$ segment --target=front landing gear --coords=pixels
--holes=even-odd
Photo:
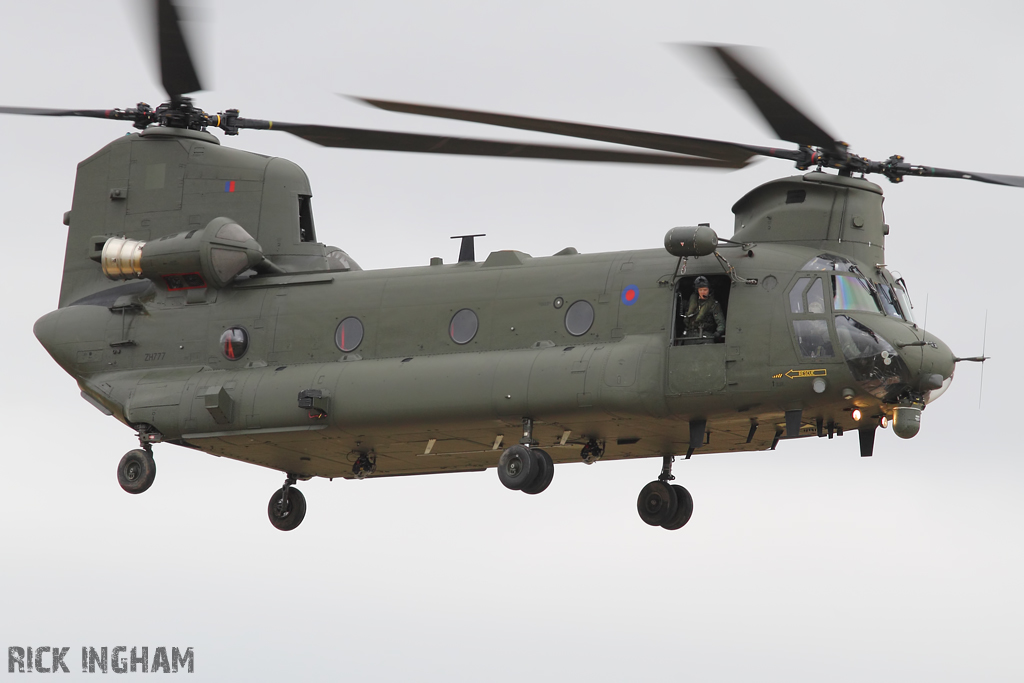
[[[295,529],[303,520],[306,510],[306,502],[303,494],[299,490],[291,487],[296,483],[295,478],[289,475],[281,488],[273,494],[268,505],[268,514],[271,524],[276,528],[283,531],[289,531]]]
[[[151,448],[147,445],[143,448],[131,450],[123,456],[118,465],[117,474],[118,483],[124,491],[133,494],[142,493],[150,488],[154,481],[156,474],[156,467]]]
[[[500,457],[498,465],[498,473],[499,479],[504,486],[511,490],[520,490],[527,494],[534,495],[541,493],[549,486],[553,478],[554,470],[554,464],[552,459],[546,451],[517,444],[505,450]]]
[[[533,426],[533,418],[523,417],[523,437],[519,443],[508,448],[501,454],[497,468],[499,479],[504,486],[511,490],[519,490],[530,495],[536,495],[547,489],[553,479],[554,469],[553,460],[547,452],[541,449],[532,447],[536,444],[532,436]]]
[[[649,525],[662,527],[669,530],[679,529],[689,521],[693,511],[693,501],[691,495],[684,487],[668,483],[675,478],[671,473],[674,456],[666,455],[663,459],[663,468],[658,480],[649,483],[640,492],[637,502],[637,510],[642,520]]]

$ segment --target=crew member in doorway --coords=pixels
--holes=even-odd
[[[720,305],[712,294],[708,279],[704,276],[698,276],[694,281],[694,290],[690,298],[684,317],[687,338],[711,338],[718,340],[724,336],[725,328],[725,317]]]

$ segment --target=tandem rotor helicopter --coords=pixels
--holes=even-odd
[[[689,521],[694,501],[672,474],[675,456],[773,449],[782,439],[858,435],[861,456],[872,456],[876,429],[890,425],[902,439],[917,435],[925,407],[948,388],[959,360],[944,343],[915,323],[907,285],[885,266],[882,189],[863,176],[957,178],[1024,188],[1024,177],[973,173],[913,165],[897,155],[878,162],[853,154],[754,73],[733,48],[708,47],[757,107],[788,149],[382,100],[362,100],[381,109],[615,143],[635,150],[542,145],[249,119],[230,109],[209,115],[187,96],[202,89],[172,1],[156,0],[160,69],[168,102],[120,109],[77,110],[0,107],[0,113],[127,120],[139,131],[117,139],[78,164],[58,308],[36,321],[34,334],[59,365],[78,381],[83,399],[136,431],[140,447],[127,452],[116,468],[119,484],[129,493],[144,493],[155,481],[154,444],[169,443],[278,470],[286,477],[267,507],[273,526],[290,531],[302,522],[307,505],[295,482],[316,477],[368,478],[495,469],[504,487],[537,495],[551,485],[555,463],[660,457],[661,473],[641,491],[636,505],[648,525],[677,530]],[[233,136],[245,129],[283,131],[327,147],[736,169],[757,155],[792,161],[803,174],[766,182],[735,202],[735,232],[724,239],[706,225],[670,229],[661,248],[585,255],[569,247],[548,258],[500,250],[477,261],[473,235],[463,236],[459,262],[364,272],[346,252],[317,241],[308,177],[294,162],[223,146],[211,127]]]

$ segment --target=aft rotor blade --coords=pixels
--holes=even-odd
[[[443,154],[601,162],[729,168],[737,168],[736,162],[676,155],[535,144],[349,128],[304,124],[274,122],[266,126],[239,126],[282,130],[322,146],[344,148]]]
[[[651,132],[504,114],[375,99],[353,97],[352,99],[389,111],[473,122],[545,133],[588,139],[718,160],[727,163],[729,168],[743,168],[754,154],[763,154],[771,156],[766,148],[747,146],[735,143]]]
[[[717,45],[699,46],[713,53],[729,71],[739,87],[744,91],[769,124],[780,138],[804,146],[812,146],[839,153],[844,152],[836,143],[837,138],[825,131],[772,87],[758,76],[744,63],[735,49]]]
[[[176,6],[172,0],[157,0],[157,20],[160,68],[162,83],[172,101],[180,101],[184,94],[202,90],[185,38]]]

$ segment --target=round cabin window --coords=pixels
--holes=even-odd
[[[220,344],[222,352],[227,359],[232,360],[238,360],[246,353],[249,341],[247,331],[241,327],[233,327],[224,331],[220,338]]]
[[[475,336],[478,330],[478,319],[476,314],[470,309],[462,309],[455,314],[451,320],[449,328],[450,337],[457,344],[465,344],[471,341]]]
[[[588,301],[580,300],[572,304],[568,309],[565,316],[565,325],[568,332],[574,336],[580,336],[588,332],[594,322],[595,314],[593,307]]]
[[[360,344],[363,338],[364,330],[361,321],[355,317],[348,317],[341,321],[337,328],[335,338],[337,347],[342,351],[347,353],[355,350]]]

